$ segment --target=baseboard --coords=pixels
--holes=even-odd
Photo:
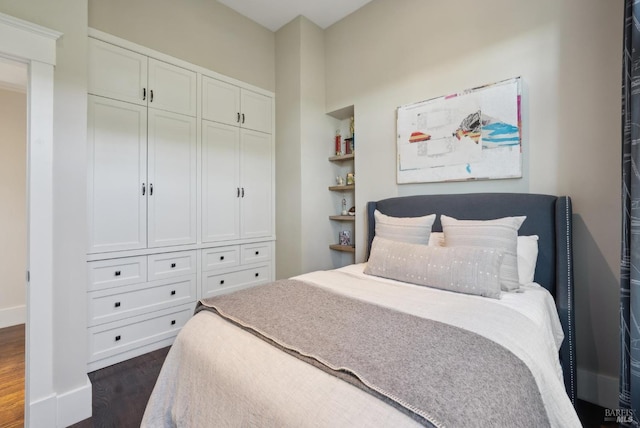
[[[21,324],[25,324],[26,320],[26,305],[21,305],[12,307],[0,309],[0,328],[10,327]]]
[[[92,384],[87,376],[85,385],[57,396],[57,427],[67,427],[88,418],[92,416]]]
[[[31,401],[28,407],[27,412],[25,415],[25,427],[30,428],[46,428],[51,427],[52,422],[55,418],[56,410],[56,397],[54,393],[44,398],[35,401]]]
[[[619,409],[619,403],[618,399],[619,391],[619,382],[618,378],[578,368],[577,373],[578,380],[577,384],[578,388],[578,398],[601,406],[608,409]]]

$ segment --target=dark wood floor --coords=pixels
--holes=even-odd
[[[144,413],[145,408],[169,348],[169,346],[120,363],[89,373],[93,391],[92,417],[72,426],[74,428],[127,428],[139,427]]]
[[[93,390],[93,400],[92,417],[72,426],[72,428],[127,428],[139,427],[145,407],[169,348],[167,347],[88,374]],[[23,427],[24,404],[24,325],[0,329],[0,427],[5,428]],[[584,428],[594,428],[618,426],[615,422],[605,420],[605,412],[603,408],[584,401],[579,400],[577,410]]]

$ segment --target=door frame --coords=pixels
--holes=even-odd
[[[54,68],[56,60],[56,42],[62,33],[0,13],[0,55],[28,64],[27,119],[27,260],[25,384],[25,427],[51,426],[52,421],[57,421],[57,409],[53,378],[53,246],[53,124]]]

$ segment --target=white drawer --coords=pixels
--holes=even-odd
[[[267,262],[271,260],[271,243],[261,243],[259,244],[249,244],[241,246],[241,263],[244,264],[260,263]]]
[[[138,257],[132,257],[108,260],[95,261],[88,263],[88,274],[89,290],[95,290],[144,282],[147,280],[147,256],[140,256]]]
[[[88,294],[88,300],[89,325],[93,326],[157,310],[195,302],[196,298],[196,275],[193,274],[184,278],[178,279],[171,278],[162,280],[90,292]]]
[[[270,281],[270,264],[248,269],[223,273],[211,272],[203,272],[202,277],[202,298],[214,296],[220,294],[227,293],[239,289]]]
[[[240,246],[224,246],[226,247],[210,248],[202,250],[202,270],[206,271],[222,269],[237,266],[240,264]]]
[[[196,250],[191,251],[187,251],[159,254],[148,255],[148,281],[160,279],[192,274],[196,274]]]
[[[96,361],[168,338],[175,336],[183,325],[191,318],[194,309],[192,304],[173,309],[155,312],[138,317],[134,317],[126,320],[102,325],[89,329],[89,358],[90,362]]]

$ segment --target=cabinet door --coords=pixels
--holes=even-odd
[[[98,40],[89,38],[89,76],[88,89],[89,93],[143,105],[147,105],[147,57],[132,51]]]
[[[196,108],[197,104],[196,99],[196,73],[192,71],[170,64],[150,58],[149,59],[149,83],[148,106],[159,109],[196,117]]]
[[[196,134],[196,122],[195,118],[164,111],[149,109],[148,116],[148,179],[149,183],[148,200],[148,247],[155,247],[173,245],[191,244],[196,242],[196,182],[197,178],[196,167],[197,163]]]
[[[147,111],[146,107],[95,96],[88,96],[88,203],[89,253],[146,248],[146,149]]]
[[[241,238],[252,238],[272,236],[273,202],[273,180],[272,139],[271,135],[248,130],[241,130],[241,187],[242,191],[241,200]]]
[[[241,92],[241,127],[268,133],[272,133],[272,98],[258,93],[243,89]]]
[[[241,192],[239,181],[240,140],[240,131],[238,127],[202,120],[202,242],[211,242],[236,239],[240,236],[240,212],[239,208]]]
[[[215,79],[203,75],[202,80],[202,117],[205,119],[236,126],[240,125],[240,88],[234,85]]]

